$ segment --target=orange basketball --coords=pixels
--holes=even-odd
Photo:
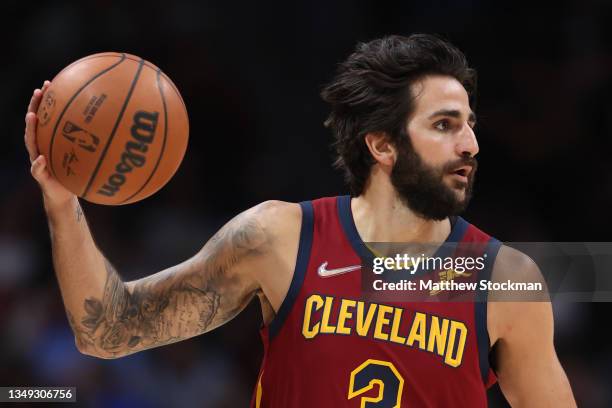
[[[148,197],[166,184],[179,167],[187,147],[189,128],[187,111],[179,91],[168,77],[156,66],[136,56],[113,52],[92,55],[76,61],[61,71],[53,80],[45,94],[38,111],[37,140],[39,152],[46,157],[50,171],[66,188],[87,201],[101,204],[116,205],[132,203]]]

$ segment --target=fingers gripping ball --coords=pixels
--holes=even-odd
[[[144,199],[162,188],[178,169],[186,151],[189,129],[187,112],[182,97],[170,79],[154,65],[136,56],[118,53],[103,53],[89,56],[75,62],[64,69],[54,78],[38,109],[37,142],[39,152],[46,157],[50,171],[60,183],[75,194],[91,202],[110,205],[128,204]]]

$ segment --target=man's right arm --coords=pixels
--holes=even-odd
[[[95,244],[77,197],[62,186],[46,168],[46,158],[38,153],[36,145],[36,110],[48,85],[47,81],[42,89],[34,91],[26,116],[25,143],[32,163],[31,173],[41,187],[51,235],[54,266],[69,321],[75,334],[77,347],[84,353],[103,358],[114,358],[188,338],[209,331],[234,317],[257,294],[270,293],[274,302],[280,295],[279,286],[288,286],[286,270],[292,270],[291,260],[297,251],[297,241],[301,211],[297,203],[267,202],[247,210],[230,221],[192,258],[180,264],[133,282],[124,282]],[[278,286],[280,275],[285,276],[286,284]]]
[[[142,350],[175,342],[206,332],[230,320],[244,308],[260,289],[259,285],[249,266],[267,254],[271,247],[269,235],[261,223],[261,218],[283,203],[264,203],[237,216],[216,233],[194,257],[176,266],[138,280],[124,283],[114,268],[104,257],[95,245],[76,199],[74,206],[60,211],[48,211],[52,243],[54,265],[69,321],[75,334],[77,345],[81,352],[103,358],[115,358]]]

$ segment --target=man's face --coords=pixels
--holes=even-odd
[[[427,219],[441,220],[450,215],[457,215],[467,207],[470,198],[477,164],[474,157],[478,152],[478,146],[474,132],[475,117],[470,107],[467,93],[461,84],[454,78],[445,76],[429,76],[414,84],[411,90],[415,98],[415,108],[408,120],[406,141],[398,145],[398,156],[391,175],[391,180],[403,202],[415,212]]]

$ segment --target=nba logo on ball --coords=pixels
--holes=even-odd
[[[50,170],[63,185],[78,196],[92,202],[110,205],[128,204],[144,199],[157,191],[167,183],[179,167],[187,147],[189,128],[187,110],[180,94],[170,79],[156,66],[136,56],[119,53],[104,53],[88,56],[68,66],[55,77],[38,110],[37,144],[40,152],[47,157]]]

